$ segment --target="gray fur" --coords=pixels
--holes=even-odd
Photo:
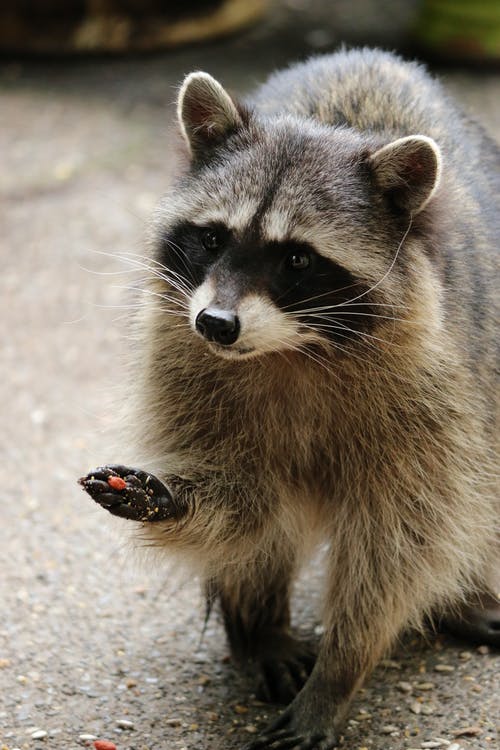
[[[315,668],[282,720],[292,737],[309,737],[311,748],[332,748],[354,692],[405,627],[421,627],[424,618],[459,605],[484,587],[497,559],[497,493],[494,480],[496,295],[493,277],[497,267],[500,207],[499,151],[478,125],[465,116],[421,67],[381,52],[361,50],[320,57],[275,74],[242,106],[217,103],[218,87],[202,86],[202,108],[182,108],[183,87],[179,109],[192,160],[160,205],[151,234],[152,253],[163,264],[177,228],[182,223],[204,226],[217,222],[231,229],[240,253],[237,274],[219,260],[193,284],[187,255],[174,273],[155,264],[147,289],[165,297],[147,296],[137,322],[140,342],[129,409],[139,457],[167,483],[175,476],[175,493],[184,493],[191,510],[185,520],[144,525],[140,535],[171,555],[177,554],[204,576],[212,600],[220,599],[234,654],[266,668],[271,643],[289,680],[294,661],[307,662],[289,633],[288,598],[290,584],[302,560],[321,541],[330,543],[325,569],[324,634]],[[266,242],[291,240],[309,243],[321,257],[346,269],[363,287],[372,307],[369,331],[336,344],[328,340],[321,327],[304,329],[257,285],[258,271],[250,271],[253,253],[265,259]],[[208,278],[205,298],[236,309],[255,291],[251,310],[267,309],[275,322],[286,321],[287,331],[250,357],[223,358],[193,330],[193,297]],[[393,200],[394,181],[378,178],[379,150],[405,136],[425,136],[423,178],[415,178],[404,201]],[[275,733],[254,747],[281,747]],[[265,331],[256,315],[251,333],[255,342]],[[211,138],[210,111],[217,110],[217,138]]]

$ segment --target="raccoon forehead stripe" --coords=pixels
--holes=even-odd
[[[278,209],[270,210],[263,218],[261,224],[261,230],[263,238],[269,242],[280,242],[290,238],[290,228],[291,220],[290,213],[282,207]]]
[[[248,198],[248,199],[232,203],[229,203],[204,209],[197,209],[193,217],[193,222],[201,226],[218,223],[238,232],[243,232],[251,223],[258,209],[259,201],[255,199]]]

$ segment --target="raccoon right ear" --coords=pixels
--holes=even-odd
[[[432,138],[421,135],[413,135],[400,138],[384,146],[371,155],[369,162],[374,174],[376,183],[398,208],[413,214],[417,214],[424,208],[434,195],[439,185],[441,173],[441,152],[439,146]]]
[[[183,134],[193,156],[202,155],[214,146],[219,144],[231,133],[243,125],[243,120],[233,100],[219,82],[207,73],[201,72],[194,72],[187,76],[182,85],[178,95],[177,108],[178,120]]]

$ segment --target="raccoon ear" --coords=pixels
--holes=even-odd
[[[243,125],[243,120],[233,100],[219,82],[207,73],[201,72],[194,72],[187,76],[182,85],[178,95],[177,110],[179,124],[193,156],[200,155],[204,153],[212,147],[222,142],[227,135]]]
[[[397,207],[413,214],[417,213],[423,209],[435,193],[439,184],[441,171],[441,152],[435,141],[427,136],[419,135],[414,135],[398,139],[381,148],[371,155],[369,162],[372,168],[376,183],[391,199]]]

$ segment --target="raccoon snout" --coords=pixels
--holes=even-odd
[[[238,316],[233,312],[222,309],[209,307],[202,310],[197,316],[195,322],[196,330],[207,340],[223,345],[231,345],[237,340],[240,332],[240,324]]]

